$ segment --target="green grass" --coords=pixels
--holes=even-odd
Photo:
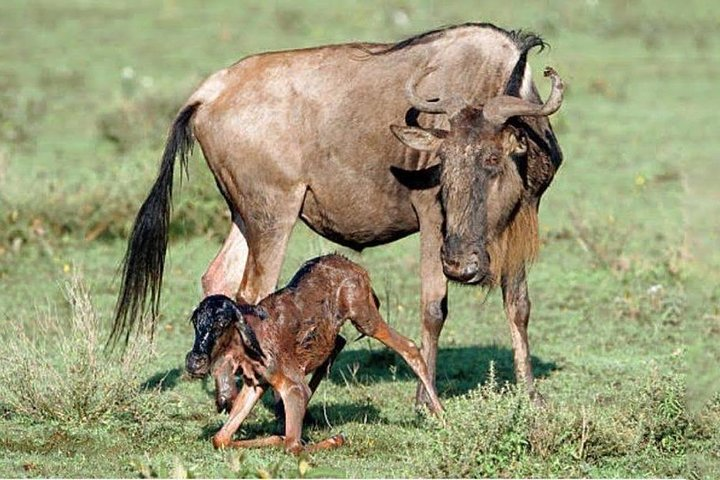
[[[718,12],[712,1],[644,1],[470,2],[306,2],[110,2],[17,0],[0,4],[0,306],[6,327],[0,332],[0,477],[217,476],[331,476],[664,477],[717,478],[720,474],[720,399],[717,395],[720,327],[720,282],[717,106],[720,69]],[[252,52],[355,40],[396,40],[429,28],[464,21],[491,21],[503,26],[538,31],[553,49],[531,58],[535,71],[552,64],[569,84],[564,108],[553,118],[566,160],[541,205],[541,256],[531,270],[531,349],[539,387],[550,403],[545,411],[533,410],[513,385],[509,332],[497,293],[453,285],[450,292],[450,316],[440,340],[438,387],[448,411],[443,424],[411,408],[416,383],[400,359],[367,339],[350,344],[310,405],[317,423],[305,429],[314,441],[343,430],[350,442],[336,451],[315,454],[302,463],[278,450],[214,452],[208,440],[226,418],[213,412],[212,385],[183,376],[183,359],[193,340],[187,317],[201,296],[199,278],[221,243],[228,224],[223,203],[200,155],[196,154],[175,206],[160,325],[153,355],[128,367],[100,356],[87,371],[94,338],[81,329],[97,316],[97,336],[106,336],[118,285],[117,271],[131,222],[155,175],[165,134],[175,110],[204,76]],[[369,268],[386,319],[408,336],[419,339],[418,238],[347,255]],[[283,281],[307,258],[337,248],[298,224],[285,261]],[[264,435],[276,428],[269,408],[259,407],[243,426],[242,435]],[[65,288],[79,271],[92,301],[79,311],[67,302]],[[116,392],[117,400],[105,405],[95,393]]]

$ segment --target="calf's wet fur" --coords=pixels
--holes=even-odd
[[[309,400],[346,341],[338,334],[345,321],[349,319],[361,334],[377,339],[403,357],[429,392],[431,412],[439,414],[442,408],[426,365],[416,345],[384,322],[378,310],[379,302],[371,287],[368,273],[362,267],[339,255],[332,254],[313,259],[305,263],[285,287],[268,296],[257,305],[238,303],[223,295],[212,295],[202,301],[191,317],[196,334],[193,349],[186,356],[186,368],[189,374],[198,378],[211,373],[216,383],[216,405],[219,411],[229,411],[229,419],[212,440],[215,448],[234,447],[240,448],[283,445],[287,451],[294,453],[337,447],[345,442],[341,434],[311,445],[303,445],[301,440],[302,424]],[[268,387],[272,387],[283,401],[285,417],[285,434],[246,440],[232,440],[234,434]],[[242,387],[238,393],[235,375],[241,378]],[[309,383],[304,379],[312,373]]]

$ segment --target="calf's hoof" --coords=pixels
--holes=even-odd
[[[212,443],[215,449],[224,449],[228,447],[231,443],[231,439],[230,438],[222,437],[224,436],[215,435],[212,439]]]

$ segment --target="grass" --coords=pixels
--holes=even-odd
[[[194,476],[199,477],[278,476],[719,477],[720,399],[717,395],[720,327],[719,250],[716,116],[719,30],[712,2],[601,2],[501,3],[376,1],[340,5],[330,2],[214,2],[203,6],[188,0],[125,3],[39,0],[34,2],[3,2],[0,11],[0,235],[0,305],[6,326],[0,333],[0,477]],[[448,412],[442,424],[411,407],[416,382],[401,360],[367,339],[350,344],[310,405],[317,424],[307,426],[306,435],[315,441],[343,430],[350,441],[344,448],[298,460],[276,450],[217,452],[208,440],[226,418],[214,412],[211,383],[187,379],[181,367],[193,333],[187,318],[200,297],[199,278],[220,245],[228,225],[224,204],[200,155],[196,152],[175,206],[160,325],[152,356],[142,344],[124,362],[100,354],[118,287],[117,269],[133,217],[154,178],[165,133],[175,109],[204,76],[252,52],[353,40],[395,40],[439,25],[473,20],[538,31],[553,48],[531,59],[535,71],[552,64],[569,84],[565,105],[553,119],[566,160],[541,206],[541,254],[529,277],[533,307],[530,330],[534,369],[549,408],[537,412],[514,386],[508,330],[497,293],[453,285],[450,292],[450,317],[441,338],[438,386]],[[383,316],[406,335],[419,339],[418,238],[347,255],[366,266],[381,297]],[[285,262],[283,281],[307,258],[338,248],[297,225]],[[242,435],[265,435],[275,428],[268,398],[243,426]]]

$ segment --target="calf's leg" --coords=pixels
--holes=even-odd
[[[428,406],[431,412],[435,414],[441,413],[443,409],[437,394],[432,378],[418,349],[412,341],[397,332],[383,321],[377,325],[374,333],[368,335],[378,340],[402,356],[402,357],[411,368],[420,380],[428,397]]]
[[[218,432],[213,436],[212,442],[215,448],[224,448],[230,446],[234,446],[235,442],[232,441],[232,437],[264,392],[266,388],[244,385],[241,391],[233,403],[232,409],[228,420]]]
[[[435,387],[426,365],[416,345],[409,339],[400,334],[387,324],[382,318],[374,303],[357,297],[362,297],[362,290],[355,290],[350,294],[351,312],[350,319],[357,329],[362,333],[378,340],[402,356],[405,361],[419,378],[429,397],[429,409],[436,414],[442,413],[443,409],[438,397]]]
[[[327,360],[322,364],[313,372],[309,383],[310,393],[310,398],[313,396],[321,381],[328,375],[337,356],[342,350],[346,344],[346,340],[342,336],[338,335],[335,340],[335,345],[333,350]],[[281,427],[280,431],[284,431],[285,417],[284,405],[281,399],[275,403],[274,411],[278,423]],[[314,420],[307,410],[304,419],[304,423],[314,423]]]

